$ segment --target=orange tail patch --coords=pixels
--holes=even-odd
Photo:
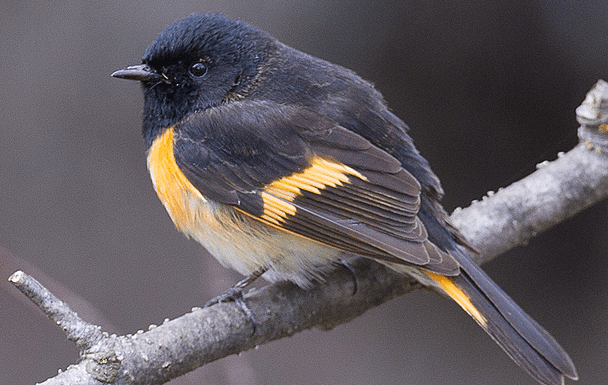
[[[486,319],[478,310],[471,301],[469,296],[453,282],[451,278],[446,276],[428,271],[424,272],[438,284],[449,297],[453,300],[462,308],[483,327],[486,328],[487,323]]]

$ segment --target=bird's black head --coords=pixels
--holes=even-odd
[[[269,53],[269,48],[273,40],[268,34],[243,22],[231,20],[218,14],[192,14],[184,19],[174,22],[163,30],[145,51],[141,65],[128,67],[112,74],[116,77],[142,81],[145,96],[143,116],[143,129],[148,145],[167,127],[171,126],[192,113],[232,100],[242,98],[253,83],[262,62]]]

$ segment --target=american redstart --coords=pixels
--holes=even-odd
[[[344,258],[355,255],[372,259],[418,279],[422,284],[437,288],[453,299],[500,345],[511,358],[541,384],[562,384],[565,378],[578,379],[572,360],[556,341],[507,296],[461,249],[468,247],[463,237],[450,224],[440,202],[443,193],[438,179],[414,146],[405,123],[389,111],[383,97],[372,85],[349,70],[290,48],[256,27],[215,14],[193,14],[166,27],[146,50],[141,64],[113,72],[114,77],[141,81],[144,90],[143,133],[147,142],[148,166],[155,190],[177,228],[200,243],[223,264],[249,277],[235,287],[239,289],[261,276],[271,281],[289,280],[306,289]]]

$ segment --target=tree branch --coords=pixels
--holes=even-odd
[[[81,349],[80,361],[43,384],[160,384],[210,362],[310,328],[329,329],[353,319],[373,307],[420,287],[416,282],[368,260],[360,259],[352,263],[357,272],[357,289],[355,293],[351,273],[340,268],[328,276],[327,281],[309,290],[303,290],[288,282],[280,282],[249,293],[245,297],[255,317],[255,329],[235,303],[223,303],[204,309],[196,308],[190,313],[133,335],[117,336],[102,332],[100,327],[86,322],[33,278],[22,272],[15,273],[8,279],[65,331],[69,339]],[[552,162],[543,162],[533,174],[453,214],[452,221],[482,254],[475,257],[480,264],[516,246],[525,243],[537,234],[570,217],[608,196],[608,83],[599,80],[577,111],[581,144]]]

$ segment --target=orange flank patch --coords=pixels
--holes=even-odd
[[[366,177],[354,169],[346,165],[317,156],[314,157],[310,166],[301,172],[284,177],[268,185],[261,194],[264,202],[264,213],[261,218],[277,226],[284,222],[287,215],[295,215],[297,210],[295,206],[289,203],[294,201],[296,197],[302,195],[302,191],[307,191],[316,194],[321,194],[321,191],[329,186],[334,187],[342,185],[345,183],[350,183],[349,174],[366,181]]]
[[[195,221],[194,214],[189,208],[189,198],[195,197],[202,201],[206,200],[200,193],[188,180],[179,168],[175,160],[173,143],[174,133],[174,128],[169,128],[161,135],[155,139],[149,150],[148,157],[148,168],[156,191],[159,198],[165,207],[176,226],[180,231],[184,231],[193,226]]]
[[[439,284],[446,294],[460,306],[485,329],[487,323],[486,319],[473,304],[467,294],[457,286],[453,282],[449,277],[428,271],[424,272],[434,281]]]

